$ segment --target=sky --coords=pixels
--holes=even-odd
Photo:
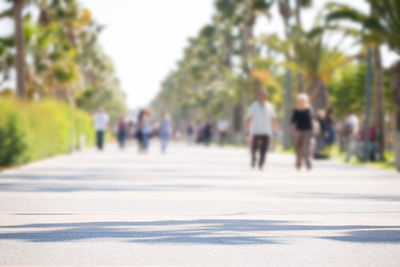
[[[100,36],[100,42],[105,52],[113,60],[117,74],[121,82],[121,87],[126,93],[128,106],[132,109],[148,105],[160,89],[161,82],[175,67],[177,61],[183,57],[183,50],[188,43],[188,38],[196,36],[200,28],[211,21],[212,14],[214,13],[213,0],[83,0],[79,0],[82,6],[90,10],[95,20],[106,27]],[[265,18],[259,19],[255,28],[255,35],[277,32],[283,34],[282,22],[276,6],[271,11],[272,19],[268,20]],[[302,15],[304,26],[310,28],[318,12],[330,0],[319,0],[314,2],[314,8],[304,11]],[[384,66],[390,66],[396,58],[396,54],[390,53],[386,47],[382,49]],[[0,36],[12,32],[12,23],[5,21],[0,23]],[[366,12],[368,8],[364,0],[352,0],[351,5]],[[351,48],[347,44],[346,51],[350,53],[357,47]],[[0,10],[6,5],[0,1]],[[335,0],[339,2],[348,3],[348,0]]]
[[[145,107],[155,96],[160,88],[160,83],[175,66],[177,61],[181,58],[189,37],[195,36],[200,28],[211,20],[211,16],[213,12],[213,0],[113,0],[111,5],[111,0],[81,0],[82,6],[89,8],[97,21],[106,27],[99,40],[105,51],[112,59],[115,65],[117,74],[121,81],[121,87],[127,94],[127,103],[130,108]]]
[[[110,6],[110,0],[80,0],[83,6],[90,9],[95,19],[100,23],[106,25],[106,30],[101,34],[100,41],[105,51],[114,61],[118,75],[121,81],[122,88],[127,94],[127,103],[130,108],[143,107],[150,103],[160,89],[160,84],[170,71],[174,69],[178,60],[183,57],[183,50],[187,43],[188,38],[195,36],[200,28],[211,21],[212,14],[214,13],[213,0],[114,0]],[[277,8],[272,9],[272,20],[259,19],[255,29],[255,35],[268,32],[270,33],[278,31],[283,34],[282,22],[279,16]],[[329,0],[319,0],[314,2],[313,8],[303,12],[303,22],[306,27],[311,27],[318,12]],[[361,10],[367,11],[368,7],[363,0],[352,0],[351,4]],[[387,52],[384,47],[384,63],[387,67],[393,61],[394,55]],[[336,2],[349,3],[344,0],[340,0]]]

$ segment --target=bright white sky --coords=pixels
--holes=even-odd
[[[80,0],[82,6],[88,8],[98,23],[106,26],[100,37],[100,41],[105,51],[112,59],[116,67],[117,75],[120,79],[122,88],[127,94],[127,103],[130,108],[142,107],[148,104],[159,91],[161,82],[171,70],[175,68],[177,62],[182,56],[184,48],[187,44],[187,39],[196,35],[201,27],[211,21],[211,17],[214,11],[213,0],[91,0]],[[278,32],[282,33],[282,23],[275,5],[272,11],[272,20],[260,19],[255,30],[255,34]],[[306,27],[311,26],[317,13],[328,0],[314,1],[313,9],[303,12],[303,22]],[[337,2],[346,2],[366,12],[367,6],[363,0],[352,0],[351,2],[344,0],[337,0]],[[383,51],[384,55],[383,60],[385,66],[389,66],[395,59],[395,54],[389,53],[385,47]],[[0,35],[10,31],[11,23],[0,23]]]
[[[106,52],[114,61],[118,75],[121,81],[122,89],[127,92],[127,102],[129,107],[133,108],[147,105],[159,91],[161,82],[171,70],[175,68],[177,62],[182,56],[183,49],[187,44],[187,39],[196,35],[200,28],[211,21],[211,17],[214,11],[214,0],[115,0],[111,2],[107,0],[80,0],[83,6],[88,7],[97,21],[107,26],[101,36],[100,40]],[[271,21],[260,20],[255,30],[256,34],[267,32],[283,31],[282,24],[276,7],[273,8]],[[317,13],[329,0],[314,1],[314,5],[311,10],[303,12],[304,25],[311,26]],[[351,4],[363,10],[369,10],[364,0],[352,0]],[[384,62],[386,66],[393,62],[392,55],[385,52]],[[336,2],[349,2],[344,0]]]

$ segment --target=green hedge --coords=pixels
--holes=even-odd
[[[51,100],[44,100],[37,103],[21,102],[11,99],[0,99],[0,166],[7,166],[24,163],[70,151],[74,146],[78,146],[79,142],[79,136],[86,135],[86,145],[92,145],[94,141],[94,135],[92,121],[90,115],[80,110],[72,108],[65,104]]]

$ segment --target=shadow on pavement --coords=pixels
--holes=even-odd
[[[344,235],[338,236],[327,236],[322,238],[331,240],[348,242],[367,243],[400,243],[400,230],[368,230],[364,231],[352,231],[348,232]]]
[[[279,220],[250,220],[228,219],[205,219],[203,220],[178,220],[144,221],[98,222],[33,224],[1,226],[0,240],[19,240],[29,242],[65,242],[96,239],[118,239],[136,243],[179,243],[202,244],[235,245],[264,244],[279,244],[291,237],[297,238],[304,237],[304,232],[298,234],[294,231],[340,231],[340,236],[316,236],[313,232],[312,237],[337,241],[352,242],[377,242],[400,243],[400,226],[343,225],[307,225],[300,222]],[[4,232],[5,229],[14,229],[18,232]],[[281,236],[276,232],[287,232],[288,235]],[[343,231],[347,231],[343,236]]]

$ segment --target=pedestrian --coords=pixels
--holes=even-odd
[[[165,154],[166,153],[166,149],[170,138],[170,120],[166,111],[162,111],[162,116],[160,120],[159,135],[161,143],[161,150],[162,154]]]
[[[193,122],[190,122],[187,127],[186,133],[187,135],[187,141],[190,146],[193,142],[194,138],[194,131],[195,131]]]
[[[364,161],[368,159],[370,161],[375,161],[377,157],[376,154],[375,140],[376,138],[376,127],[373,125],[369,125],[368,129],[367,148],[367,153],[366,155],[365,140],[365,129],[362,127],[360,127],[359,135],[359,139],[357,143],[357,156],[360,161]],[[360,125],[364,126],[365,125],[365,121],[363,118]]]
[[[211,144],[212,136],[212,130],[213,126],[211,122],[209,121],[207,121],[204,126],[202,136],[203,134],[203,141],[206,146],[209,146],[210,142]]]
[[[348,111],[346,114],[346,118],[345,120],[344,127],[342,130],[342,132],[345,138],[346,148],[347,151],[345,161],[349,162],[351,158],[355,153],[356,152],[357,136],[359,132],[359,121],[357,117],[352,111]]]
[[[101,106],[93,116],[94,126],[96,133],[96,145],[98,149],[99,150],[103,150],[104,142],[104,136],[108,123],[109,119],[107,114],[105,113],[103,108]]]
[[[332,108],[328,108],[326,114],[325,113],[324,123],[323,121],[324,126],[323,141],[326,146],[330,146],[334,143],[335,139],[334,125],[333,110]]]
[[[151,110],[149,109],[145,109],[144,112],[143,120],[142,133],[142,147],[144,152],[147,152],[150,144],[150,139],[152,135],[153,131],[153,128],[151,114]]]
[[[143,152],[143,130],[144,122],[145,110],[140,110],[139,114],[138,115],[136,126],[136,131],[135,136],[138,142],[139,153]]]
[[[291,121],[292,125],[292,130],[294,138],[294,145],[296,156],[295,166],[297,170],[301,170],[302,162],[304,161],[308,170],[312,168],[310,149],[311,149],[310,143],[312,132],[312,123],[313,125],[312,116],[312,111],[309,104],[309,100],[308,95],[304,94],[299,94],[297,100],[297,107],[294,109]]]
[[[120,116],[117,128],[117,136],[118,142],[120,149],[124,149],[125,145],[126,138],[128,129],[127,125],[125,121],[125,117],[124,116]]]
[[[259,150],[259,157],[258,166],[261,171],[264,165],[265,161],[266,154],[268,150],[269,141],[270,137],[274,135],[277,131],[277,123],[275,110],[273,106],[267,100],[267,93],[261,90],[258,94],[258,100],[254,101],[249,107],[246,116],[245,120],[246,138],[251,137],[251,167],[255,168],[257,157],[256,155]]]
[[[326,158],[326,154],[325,156],[323,153],[325,146],[324,138],[324,134],[326,131],[326,126],[325,122],[326,114],[325,110],[321,109],[317,111],[316,116],[316,120],[317,120],[319,124],[320,132],[318,136],[316,138],[316,147],[314,157],[318,159],[322,159]]]
[[[222,120],[218,121],[217,128],[219,136],[219,145],[222,146],[224,145],[228,130],[229,124],[227,120],[225,119],[220,119]]]

